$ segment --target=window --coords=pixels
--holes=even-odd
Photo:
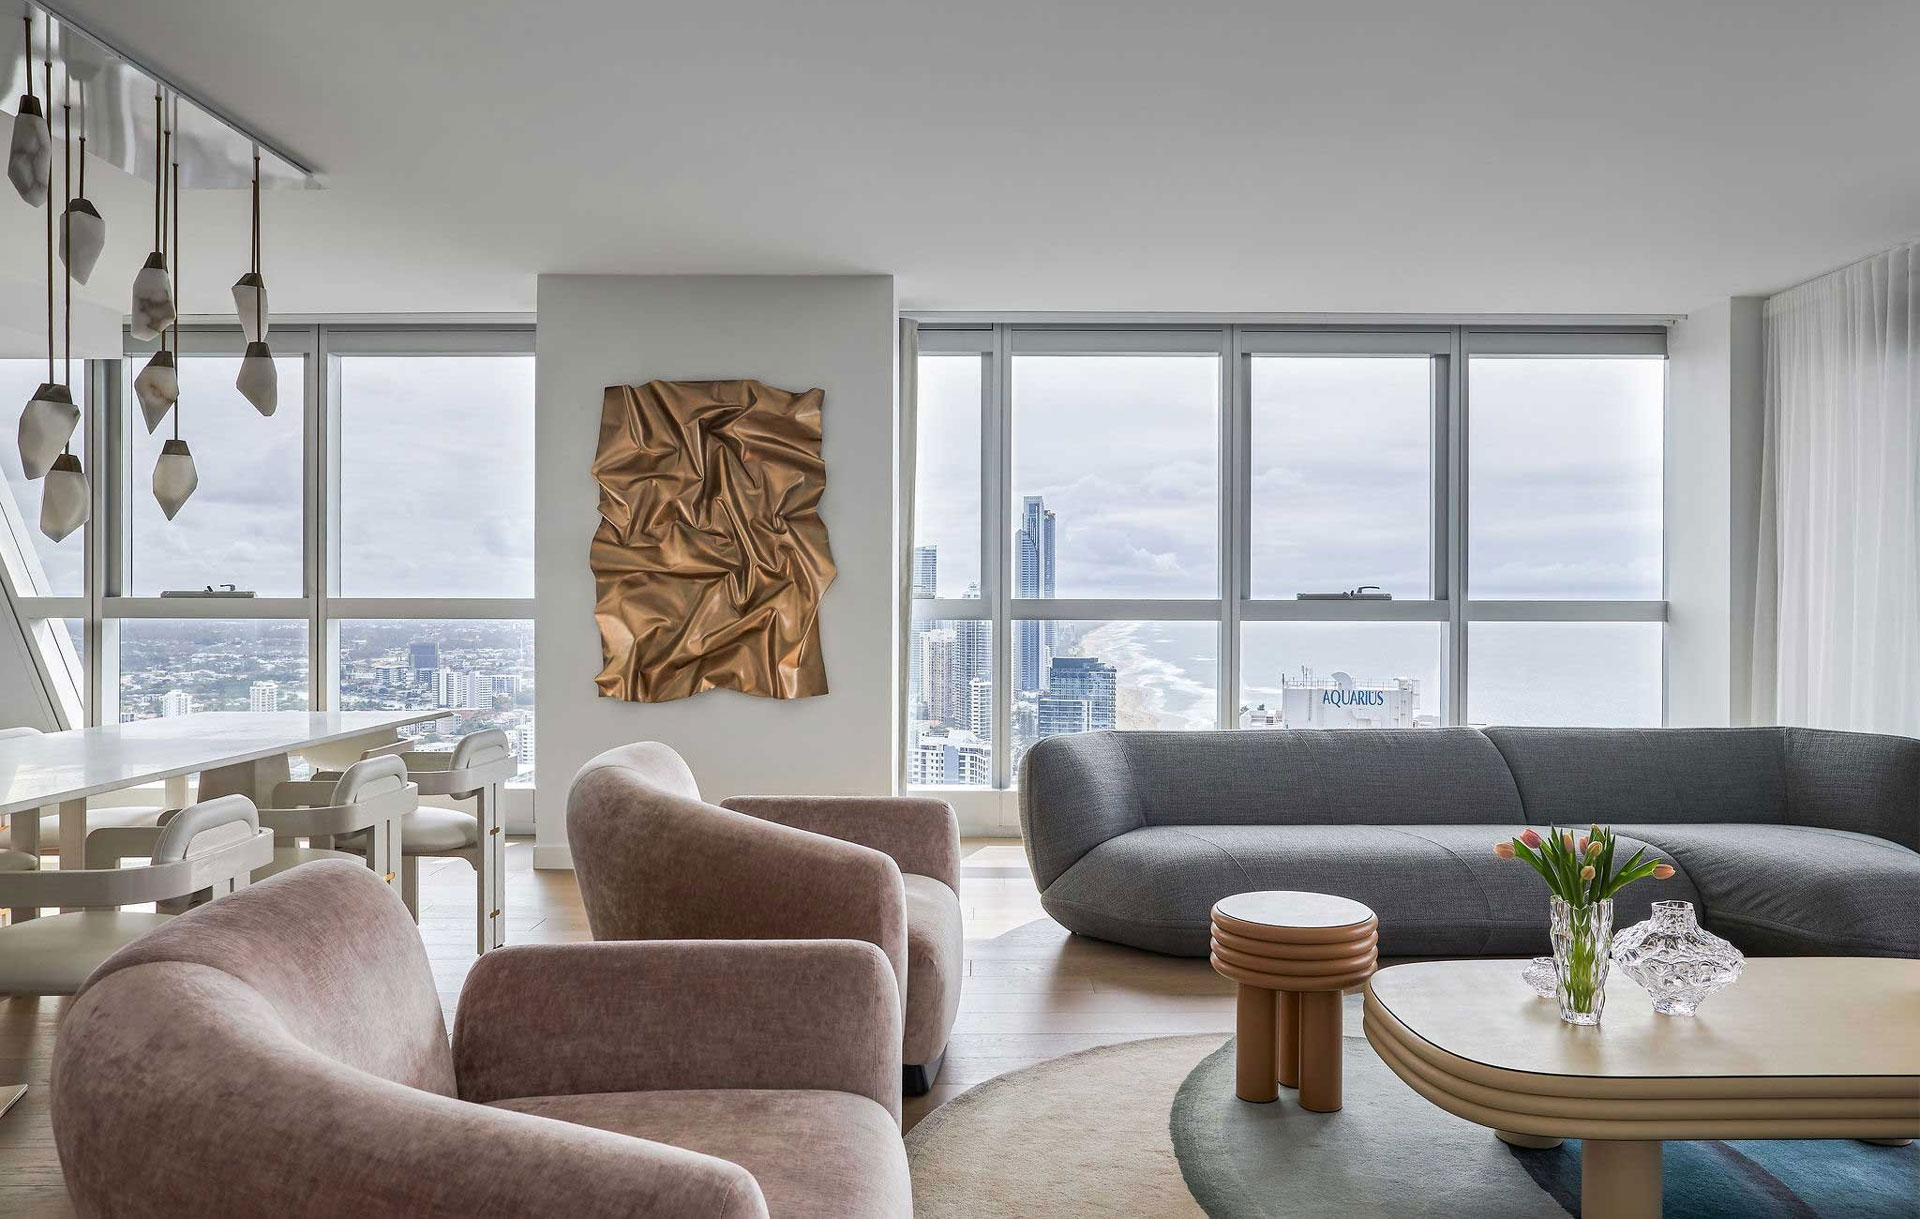
[[[85,595],[85,526],[55,543],[39,530],[43,482],[25,478],[16,441],[21,413],[46,377],[46,362],[32,359],[0,359],[0,493],[0,541],[5,544],[8,573],[19,596],[77,597]],[[86,415],[84,410],[71,442],[71,451],[85,455]],[[84,405],[84,364],[73,365],[75,399]]]
[[[1077,329],[1024,323],[921,326],[913,618],[905,693],[909,785],[1008,788],[1031,744],[1048,736],[1100,729],[1422,728],[1471,723],[1660,724],[1664,713],[1663,489],[1664,335],[1660,331],[1272,326]]]
[[[422,620],[344,620],[338,624],[339,707],[344,710],[447,709],[450,716],[407,730],[423,748],[451,747],[452,741],[469,732],[496,727],[509,734],[523,779],[532,776],[536,752],[534,719],[534,634],[532,621],[426,619]]]
[[[339,357],[335,376],[339,397],[339,590],[353,597],[532,597],[534,588],[533,358],[519,355],[410,356],[404,355],[351,355]]]
[[[1219,594],[1219,358],[1202,355],[1129,354],[1125,355],[1015,355],[1012,390],[1013,449],[1011,515],[1015,598],[1211,598]]]
[[[1432,506],[1433,368],[1429,358],[1258,356],[1250,361],[1252,432],[1251,520],[1252,592],[1255,598],[1290,598],[1301,592],[1332,592],[1372,585],[1402,599],[1432,596]]]
[[[238,357],[194,355],[190,351],[179,359],[178,432],[192,450],[199,485],[173,520],[168,521],[150,491],[152,470],[165,441],[173,435],[177,415],[172,413],[149,435],[130,387],[145,359],[128,360],[125,372],[129,445],[128,551],[131,561],[129,591],[138,597],[228,585],[266,597],[299,597],[304,589],[303,362],[300,356],[276,356],[280,403],[275,414],[264,418],[233,386],[241,363]]]
[[[309,684],[308,625],[305,621],[186,619],[139,619],[120,622],[118,718],[122,722],[210,711],[278,711],[307,709]]]

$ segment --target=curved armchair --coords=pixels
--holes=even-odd
[[[80,1215],[230,1213],[240,1199],[247,1212],[302,1217],[550,1214],[583,1217],[766,1219],[770,1213],[897,1219],[912,1213],[906,1161],[897,1125],[898,1004],[887,962],[872,945],[845,941],[567,944],[503,948],[480,959],[467,979],[450,1047],[431,968],[399,897],[361,866],[335,860],[296,870],[189,913],[106,962],[67,1009],[52,1063],[52,1125],[69,1192]]]
[[[717,806],[703,802],[685,762],[666,745],[648,742],[608,750],[583,766],[569,790],[568,829],[576,873],[595,939],[746,938],[857,938],[878,946],[895,969],[904,1004],[903,1083],[909,1095],[924,1094],[937,1076],[957,1012],[964,964],[957,823],[950,808],[934,800],[854,797],[737,797]]]

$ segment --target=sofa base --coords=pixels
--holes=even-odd
[[[935,1082],[944,1063],[945,1048],[927,1064],[905,1064],[903,1070],[903,1095],[910,1097],[924,1096],[930,1091]]]

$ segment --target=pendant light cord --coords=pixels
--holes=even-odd
[[[72,301],[71,234],[71,209],[74,197],[72,150],[72,109],[70,101],[63,101],[62,109],[63,127],[63,177],[66,209],[63,213],[61,243],[62,248],[64,313],[63,330],[63,377],[71,389],[71,305]],[[71,80],[64,82],[66,98],[71,98]]]
[[[84,199],[86,195],[86,155],[87,133],[86,108],[86,83],[84,79],[79,82],[80,133],[79,138],[80,153],[79,158],[79,196]]]
[[[55,384],[55,352],[53,252],[54,248],[53,214],[50,198],[47,205],[46,256],[47,264],[47,290],[48,384]],[[51,65],[49,48],[49,57],[43,60],[47,95],[50,103],[51,93]],[[28,76],[31,81],[31,22],[29,17]]]
[[[256,144],[253,151],[252,218],[252,269],[257,281],[255,285],[256,319],[255,334],[264,342],[263,314],[265,289],[264,283],[259,281],[261,266],[261,204],[260,155]]]
[[[26,67],[27,89],[27,95],[30,99],[35,97],[33,82],[32,61],[31,57],[33,24],[32,11],[29,7],[23,14],[23,23],[25,27],[25,45],[24,62]]]
[[[181,293],[181,268],[182,258],[179,231],[179,167],[173,144],[174,128],[177,124],[177,95],[169,114],[168,149],[171,160],[171,178],[172,200],[171,208],[174,305],[173,331],[174,349],[178,352],[178,328],[180,315],[184,306],[184,299]],[[173,439],[179,440],[180,416],[182,407],[177,390],[173,413]]]

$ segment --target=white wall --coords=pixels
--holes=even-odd
[[[1743,296],[1693,311],[1669,332],[1666,495],[1668,603],[1668,722],[1676,727],[1749,723],[1761,422],[1761,298]]]
[[[893,507],[896,400],[895,304],[892,277],[598,276],[544,275],[539,278],[536,394],[538,743],[536,864],[566,867],[565,793],[576,768],[605,748],[638,740],[661,740],[682,753],[709,799],[749,792],[884,794],[892,790],[890,754],[895,658]],[[672,703],[645,705],[600,698],[594,680],[602,665],[588,550],[598,520],[596,487],[591,477],[604,386],[653,380],[755,378],[786,389],[824,388],[825,518],[838,574],[825,596],[820,621],[830,694],[786,702],[715,690]]]

